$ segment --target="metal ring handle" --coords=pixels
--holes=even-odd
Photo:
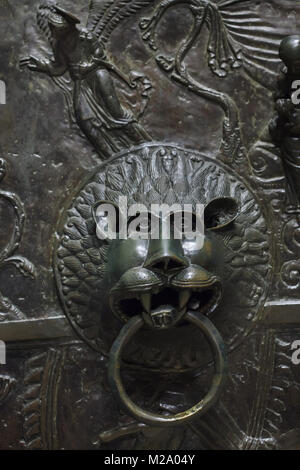
[[[162,415],[146,411],[135,404],[128,396],[122,383],[120,373],[122,351],[134,335],[141,329],[144,324],[143,320],[140,316],[136,316],[126,323],[111,348],[108,369],[108,375],[111,388],[116,400],[138,421],[154,426],[172,426],[180,424],[185,424],[191,420],[204,414],[217,400],[219,396],[226,377],[227,365],[224,343],[218,331],[209,319],[201,313],[187,312],[185,319],[197,326],[204,334],[213,352],[215,371],[211,386],[206,396],[193,406],[187,410],[174,415]]]

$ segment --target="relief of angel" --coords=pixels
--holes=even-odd
[[[147,141],[151,140],[149,135],[138,121],[138,117],[126,106],[122,104],[116,91],[113,76],[121,80],[129,87],[133,88],[137,86],[136,79],[128,77],[107,59],[104,47],[105,40],[98,39],[102,31],[101,26],[104,12],[99,6],[99,2],[91,2],[90,15],[86,28],[79,26],[80,20],[71,13],[58,6],[54,1],[49,1],[40,5],[37,14],[37,23],[50,42],[53,50],[53,60],[42,60],[32,56],[21,59],[20,65],[33,71],[47,74],[51,77],[61,77],[68,71],[74,84],[72,97],[75,119],[80,128],[95,148],[101,158],[108,158],[113,154],[125,148]],[[147,96],[147,91],[151,86],[149,81],[144,77],[142,97]]]

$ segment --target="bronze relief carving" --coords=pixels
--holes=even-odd
[[[14,213],[15,219],[13,231],[8,242],[0,252],[0,268],[4,268],[11,265],[18,269],[23,276],[33,279],[36,277],[36,271],[34,265],[29,260],[22,256],[15,254],[19,247],[22,237],[24,228],[25,216],[24,206],[18,196],[14,193],[7,191],[0,190],[0,198],[4,200],[8,204],[12,206]],[[0,321],[18,319],[24,318],[24,314],[7,298],[0,292],[0,304],[1,308],[0,317]],[[7,163],[5,159],[0,159],[0,183],[6,175],[7,169]]]
[[[204,294],[203,313],[209,314],[218,308],[219,321],[227,331],[226,339],[233,347],[253,325],[252,319],[259,315],[259,309],[266,292],[265,281],[268,275],[270,259],[268,237],[263,216],[254,196],[243,183],[235,178],[226,167],[202,155],[175,147],[158,144],[151,144],[131,151],[112,160],[100,169],[77,195],[64,216],[57,249],[57,279],[65,309],[78,332],[94,347],[105,352],[101,345],[106,337],[108,346],[118,331],[121,320],[126,321],[133,315],[131,308],[137,313],[142,313],[146,306],[134,304],[142,293],[160,291],[170,287],[176,290],[196,289],[199,282],[199,292],[191,300],[191,304],[201,305],[201,283],[211,292]],[[182,203],[192,201],[206,204],[209,212],[209,202],[226,196],[236,199],[238,207],[238,215],[234,222],[217,230],[207,229],[207,239],[199,253],[187,242],[174,241],[163,248],[163,244],[155,240],[124,240],[102,241],[97,238],[92,212],[94,204],[101,200],[118,201],[119,196],[127,196],[128,204],[137,201],[150,207],[151,203]],[[249,298],[240,295],[234,302],[230,282],[235,284],[239,280],[247,286]],[[175,260],[170,265],[171,282],[164,278],[164,269],[159,269],[159,263],[170,258]],[[173,167],[172,178],[167,175],[163,180],[163,162],[171,154]],[[235,306],[231,328],[226,328],[226,311],[231,301]],[[175,364],[185,360],[182,351],[173,351],[171,361]],[[160,347],[162,358],[157,361],[156,367],[163,367],[163,354],[170,355],[166,347]],[[190,298],[186,297],[176,309],[185,308]],[[132,306],[125,303],[130,290],[137,295],[129,295],[128,300],[132,298]],[[248,305],[247,318],[242,319],[242,311],[247,312],[244,305]],[[219,305],[221,298],[224,304],[223,315]],[[108,292],[107,301],[103,303],[104,292]],[[146,309],[150,316],[154,319],[156,314]],[[155,357],[148,363],[155,367]],[[141,356],[131,358],[131,362],[138,360]],[[188,346],[183,345],[188,357]],[[103,319],[100,312],[103,304]],[[189,367],[188,362],[181,367]],[[172,350],[173,339],[169,345]],[[227,293],[231,298],[226,301]],[[199,350],[199,362],[202,355]]]
[[[128,363],[162,371],[179,372],[183,370],[198,369],[208,355],[199,344],[199,331],[182,323],[189,318],[189,309],[213,318],[213,322],[226,340],[227,350],[233,349],[255,324],[254,318],[259,317],[260,306],[266,294],[269,269],[268,239],[265,222],[254,197],[241,182],[230,176],[229,170],[202,156],[170,146],[152,144],[140,148],[111,161],[99,171],[78,195],[67,212],[57,251],[57,280],[65,309],[72,323],[86,341],[106,355],[112,342],[121,327],[120,320],[126,322],[135,315],[142,315],[150,330],[139,332],[124,353]],[[134,202],[142,203],[149,207],[150,203],[182,203],[192,201],[206,204],[205,216],[207,227],[203,248],[199,249],[187,240],[119,240],[101,242],[97,238],[92,212],[97,201],[105,200],[117,202],[119,196],[127,196],[128,205]],[[232,221],[231,208],[227,209],[224,203],[226,197],[235,202],[237,213]],[[172,179],[164,169],[164,162],[171,156],[172,165]],[[205,335],[210,341],[215,338],[220,349],[224,349],[223,340],[211,333]],[[236,296],[232,295],[234,285],[240,285]],[[171,333],[157,331],[165,328],[171,328]],[[221,360],[223,369],[226,361],[224,352]],[[231,319],[228,325],[228,309],[231,309]],[[218,372],[221,382],[224,374],[222,370]],[[247,285],[248,295],[243,290]]]
[[[17,217],[11,249],[4,251],[0,282],[23,302],[25,314],[3,315],[5,310],[18,311],[0,299],[0,340],[8,342],[7,365],[3,366],[3,419],[8,429],[3,438],[3,447],[37,449],[282,449],[299,447],[299,412],[300,368],[292,360],[292,343],[299,338],[299,200],[297,106],[291,102],[292,83],[297,77],[298,38],[286,35],[299,31],[300,8],[284,1],[211,0],[119,0],[31,1],[13,13],[15,31],[25,31],[25,46],[17,47],[18,39],[6,36],[12,54],[6,71],[14,80],[14,109],[4,108],[4,130],[22,108],[22,123],[31,122],[25,134],[15,119],[21,142],[14,141],[8,129],[1,152],[14,162],[14,179],[9,180],[24,203],[13,193],[4,191],[0,193],[13,207]],[[103,240],[99,235],[98,207],[105,201],[118,210],[121,197],[127,197],[127,205],[143,204],[151,218],[151,204],[190,204],[194,215],[198,203],[204,206],[204,231],[201,245],[184,238],[124,239]],[[22,240],[26,256],[33,260],[38,272],[32,293],[20,296],[13,286],[25,290],[18,278],[11,283],[10,263],[26,274],[35,275],[32,263],[14,253]],[[24,205],[29,218],[28,227],[23,229]],[[10,419],[10,411],[19,408],[18,419]],[[281,59],[287,64],[278,83]],[[129,228],[132,217],[124,221]]]
[[[73,15],[52,2],[39,5],[37,16],[37,24],[50,42],[53,53],[53,60],[41,60],[31,56],[22,59],[19,65],[28,67],[32,71],[44,73],[52,77],[61,77],[68,72],[74,84],[72,93],[73,109],[76,121],[81,130],[99,154],[100,158],[104,159],[125,148],[151,139],[149,135],[138,122],[138,117],[128,108],[123,107],[117,95],[112,75],[116,75],[121,80],[130,88],[137,88],[138,82],[143,78],[141,94],[141,99],[145,99],[151,86],[148,80],[139,75],[128,77],[106,58],[105,45],[110,35],[106,30],[110,31],[125,17],[134,12],[131,7],[128,13],[116,10],[116,14],[103,25],[101,12],[92,3],[89,18],[86,28],[75,27],[81,21]],[[63,79],[60,83],[64,90],[67,86]]]
[[[278,80],[278,92],[276,98],[276,105],[277,117],[270,123],[270,133],[274,141],[280,148],[282,161],[287,181],[287,203],[286,212],[294,214],[299,212],[299,156],[298,146],[299,138],[299,131],[297,123],[298,119],[298,105],[293,103],[293,95],[298,84],[297,80],[299,76],[298,60],[299,54],[300,37],[296,35],[286,37],[281,44],[279,52],[281,58],[285,65],[285,69],[282,71]]]

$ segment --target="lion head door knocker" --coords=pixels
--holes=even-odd
[[[215,403],[221,392],[226,378],[226,355],[239,344],[254,326],[264,302],[266,283],[269,267],[268,238],[264,219],[255,196],[245,183],[234,175],[228,167],[205,156],[170,145],[158,144],[145,144],[118,155],[97,170],[88,183],[84,184],[64,214],[60,225],[56,252],[55,267],[57,283],[66,314],[76,331],[90,346],[109,357],[109,377],[114,396],[137,421],[160,426],[185,423],[204,413]],[[191,240],[159,237],[155,239],[100,239],[99,232],[107,225],[106,212],[97,213],[98,204],[112,204],[117,210],[119,197],[126,197],[128,206],[134,203],[142,204],[150,210],[152,204],[190,204],[202,203],[205,207],[204,217],[205,229],[201,246]],[[208,363],[214,362],[214,373],[205,396],[199,396],[198,402],[188,409],[173,415],[148,410],[134,403],[127,394],[120,375],[121,360],[125,366],[140,368],[145,373],[153,370],[160,374],[188,372],[191,382],[194,374],[204,373]],[[169,164],[173,167],[172,178],[166,170]]]

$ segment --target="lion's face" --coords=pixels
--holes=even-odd
[[[192,239],[183,234],[182,238],[174,237],[174,220],[170,228],[170,238],[164,238],[162,234],[158,239],[144,239],[140,237],[123,239],[117,238],[110,243],[107,255],[107,269],[104,279],[108,287],[110,308],[117,318],[125,322],[134,315],[143,315],[146,325],[151,328],[167,328],[183,323],[187,309],[198,311],[208,316],[217,308],[222,296],[222,274],[224,262],[222,244],[215,232],[219,230],[225,230],[237,217],[238,206],[235,200],[227,197],[215,199],[208,204],[203,215],[206,224],[205,232],[196,238]],[[109,200],[104,203],[109,204]]]
[[[94,348],[106,353],[124,323],[133,315],[142,315],[147,327],[140,331],[127,349],[126,360],[134,364],[162,370],[184,370],[197,367],[210,359],[209,351],[202,335],[184,320],[186,310],[194,310],[209,315],[223,337],[229,350],[237,346],[254,325],[264,301],[269,271],[268,243],[264,219],[255,197],[243,182],[236,179],[227,168],[206,157],[190,152],[156,144],[140,148],[115,158],[100,168],[75,198],[63,221],[57,253],[57,281],[66,313],[78,333]],[[129,203],[141,203],[149,207],[153,203],[203,204],[205,208],[205,230],[202,244],[184,239],[135,239],[103,241],[98,239],[93,210],[98,201],[106,201],[117,204],[119,196],[126,196]]]

